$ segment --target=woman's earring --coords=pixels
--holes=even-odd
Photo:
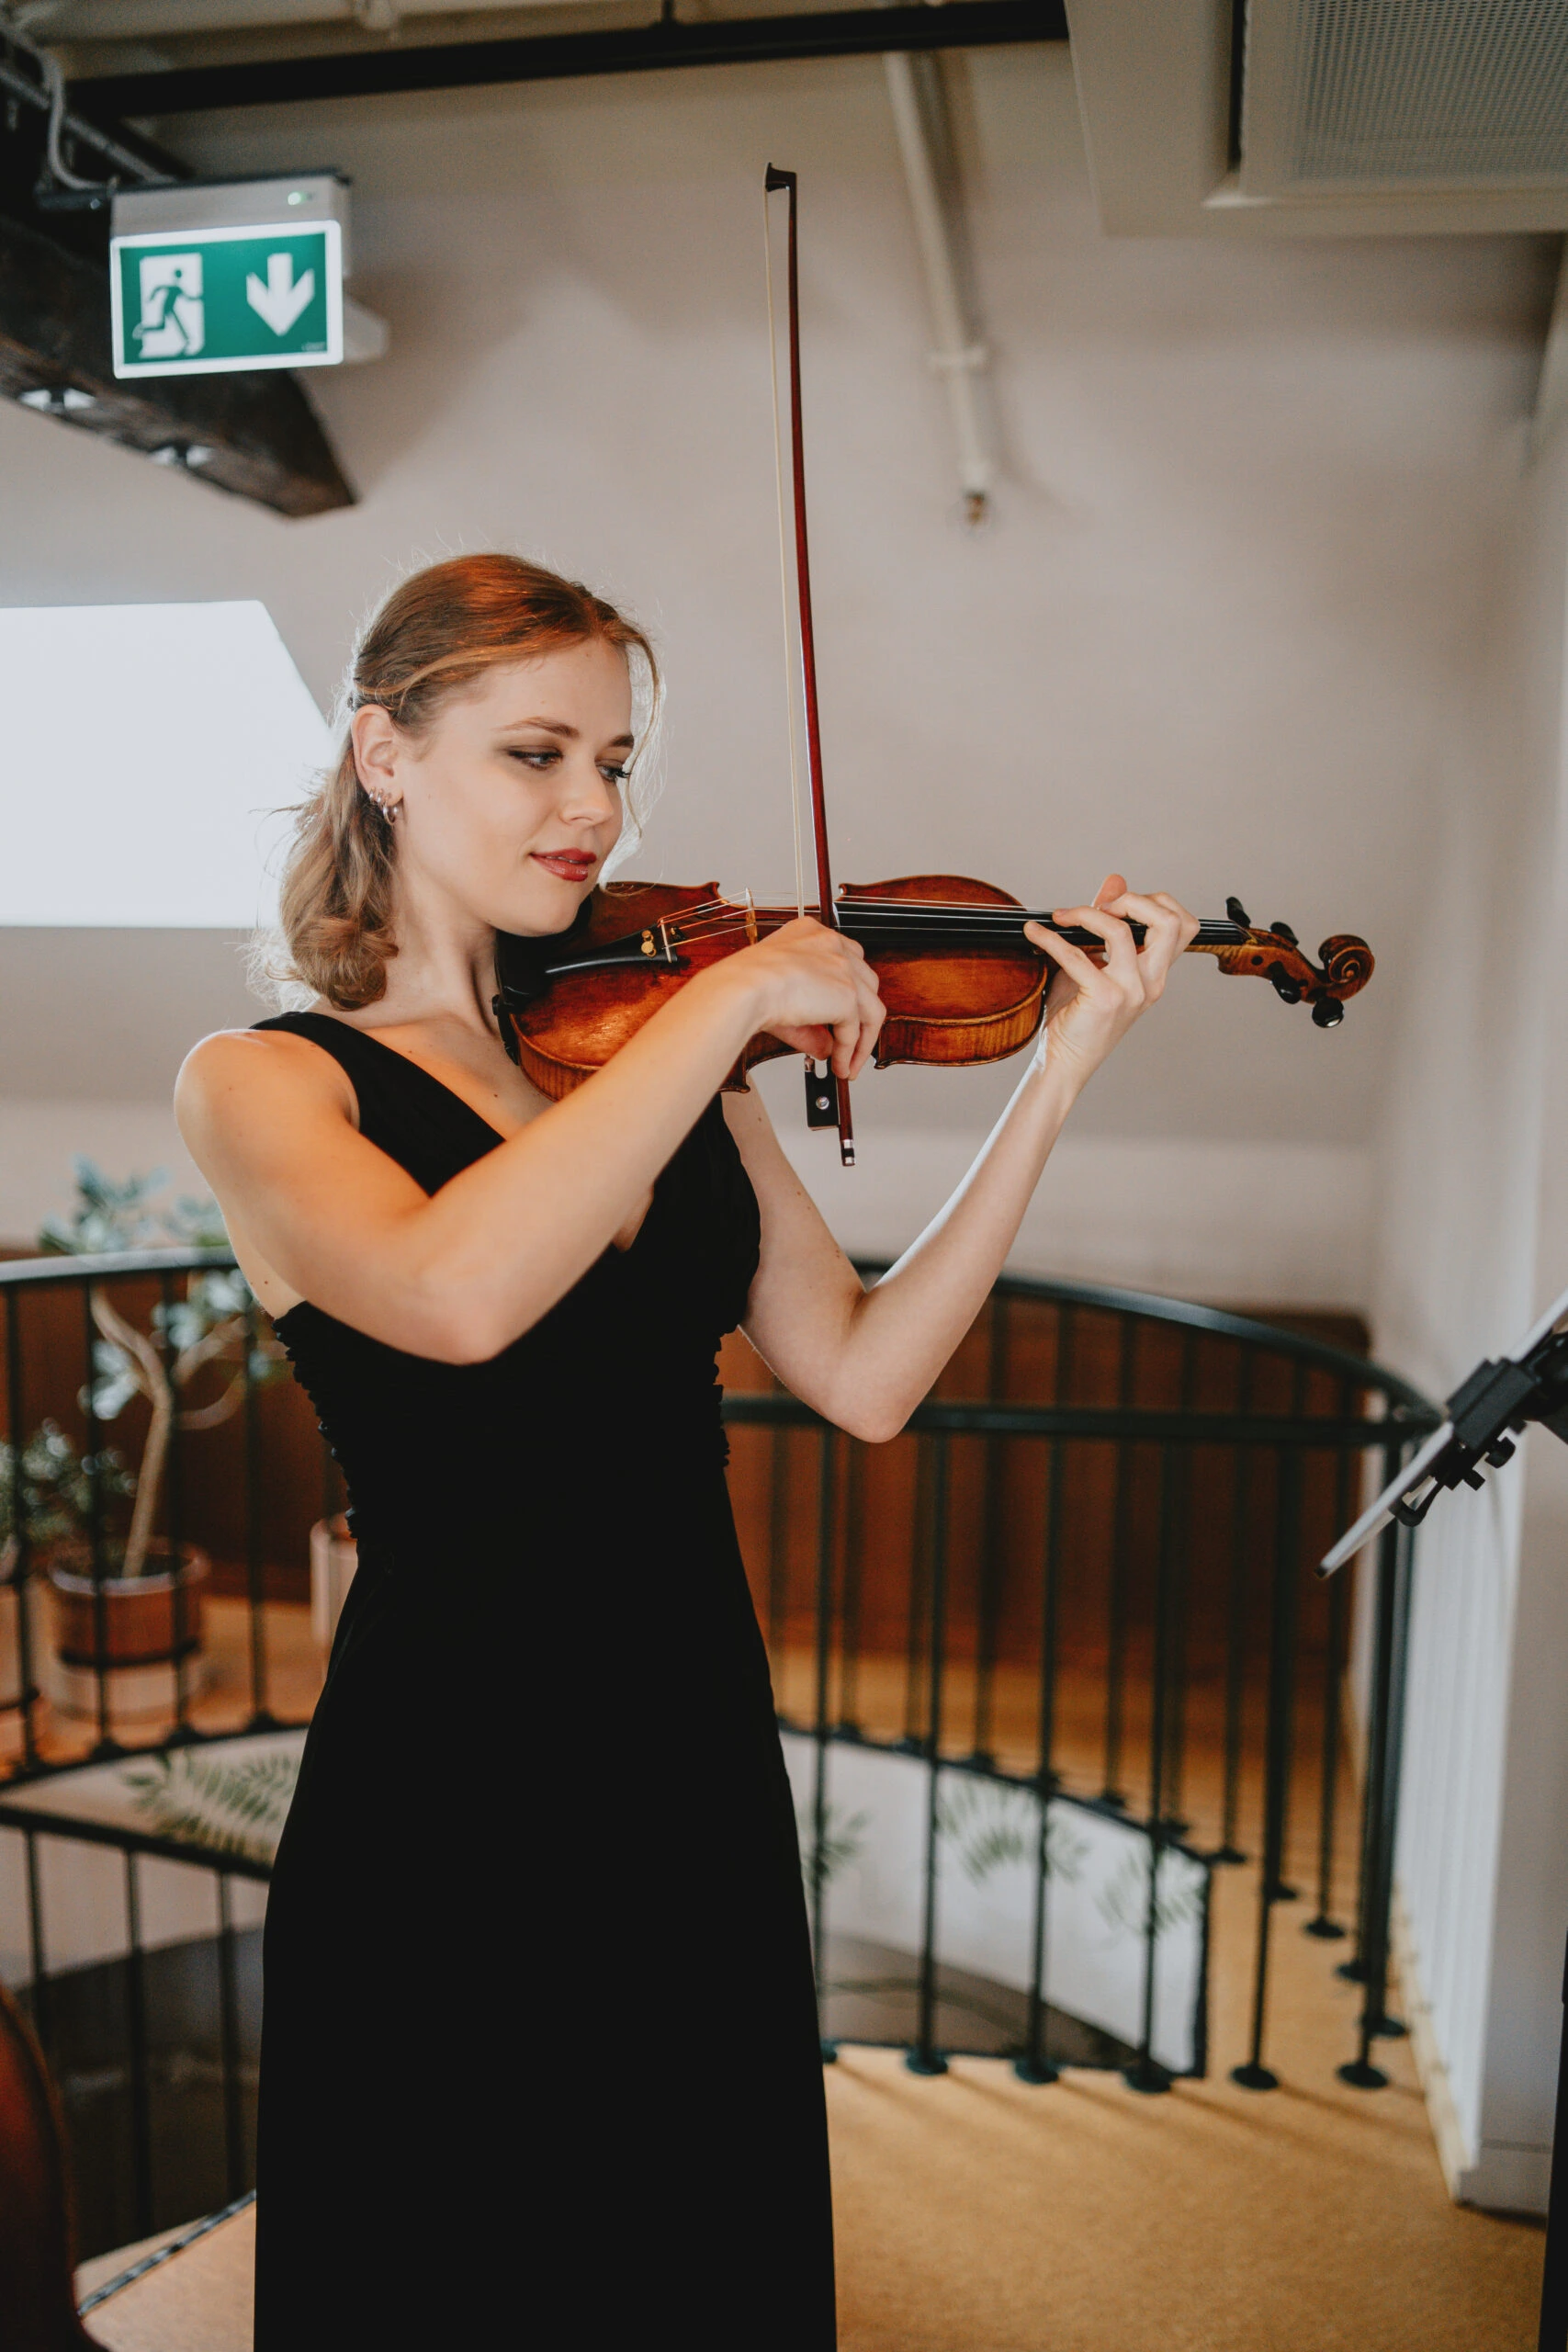
[[[389,824],[395,823],[398,813],[398,804],[370,790],[368,786],[362,786],[367,797],[384,820]]]

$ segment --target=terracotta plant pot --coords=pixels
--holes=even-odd
[[[211,1570],[209,1556],[193,1545],[182,1546],[182,1566],[177,1579],[167,1566],[170,1547],[160,1540],[149,1547],[149,1569],[137,1578],[107,1576],[102,1584],[101,1652],[97,1593],[87,1547],[73,1544],[55,1550],[48,1566],[54,1608],[54,1648],[63,1665],[89,1669],[167,1665],[201,1648],[203,1586]]]

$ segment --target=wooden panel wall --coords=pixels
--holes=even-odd
[[[1105,1659],[1118,1584],[1131,1661],[1145,1663],[1151,1647],[1162,1510],[1159,1449],[1097,1442],[959,1438],[951,1442],[948,1626],[954,1656],[976,1654],[986,1586],[995,1594],[998,1657],[1022,1665],[1039,1660],[1050,1480],[1060,1476],[1060,1637],[1065,1653],[1085,1663]],[[1075,1310],[1065,1349],[1063,1321],[1050,1304],[1016,1298],[981,1317],[938,1385],[939,1396],[1162,1409],[1191,1409],[1333,1417],[1359,1408],[1359,1397],[1331,1374],[1298,1371],[1285,1359],[1252,1356],[1250,1372],[1235,1341],[1141,1323],[1128,1360],[1122,1318],[1100,1310]],[[1224,1655],[1233,1615],[1233,1564],[1239,1560],[1245,1649],[1256,1657],[1266,1641],[1280,1495],[1272,1451],[1216,1445],[1191,1449],[1174,1470],[1175,1571],[1182,1586],[1181,1633],[1191,1671],[1212,1670]],[[840,1444],[835,1578],[839,1612],[858,1627],[861,1648],[884,1655],[906,1648],[912,1611],[924,1612],[929,1567],[917,1539],[923,1447],[908,1435],[878,1449]],[[774,1638],[796,1644],[812,1638],[817,1568],[819,1441],[815,1432],[731,1428],[731,1493],[759,1611]],[[1303,1572],[1339,1529],[1348,1495],[1333,1457],[1311,1452],[1303,1458],[1300,1534],[1293,1585],[1304,1647],[1320,1652],[1327,1634],[1327,1593]],[[739,1337],[728,1341],[721,1366],[728,1387],[768,1388],[767,1370]],[[1365,1353],[1365,1330],[1352,1317],[1292,1317],[1292,1328]],[[985,1492],[993,1469],[998,1485],[987,1514]]]
[[[1238,1408],[1241,1351],[1234,1343],[1143,1324],[1129,1377],[1122,1371],[1121,1318],[1095,1309],[1075,1313],[1067,1362],[1055,1308],[1018,1298],[982,1316],[938,1384],[939,1396],[1043,1402],[1056,1396],[1083,1405],[1177,1407],[1185,1376],[1196,1408]],[[950,1623],[955,1654],[973,1652],[987,1563],[998,1599],[998,1655],[1023,1663],[1036,1658],[1051,1451],[1043,1442],[963,1440],[951,1448]],[[1061,1446],[1064,1646],[1085,1658],[1104,1654],[1116,1560],[1122,1560],[1133,1657],[1147,1649],[1159,1514],[1159,1464],[1153,1450],[1075,1442]],[[867,1652],[902,1649],[925,1569],[915,1537],[921,1448],[908,1436],[881,1448],[840,1446],[838,1574]],[[814,1432],[732,1428],[731,1493],[760,1612],[782,1638],[808,1639],[816,1570],[818,1439]],[[310,1524],[342,1497],[304,1393],[287,1376],[257,1391],[260,1538],[269,1597],[306,1598]],[[1187,1510],[1188,1636],[1195,1667],[1224,1647],[1236,1498],[1236,1450],[1214,1446],[1191,1454]],[[243,1416],[185,1440],[180,1458],[182,1532],[213,1555],[220,1589],[241,1589],[244,1564],[245,1476]],[[78,1396],[87,1372],[87,1338],[80,1293],[68,1286],[19,1298],[24,1424],[31,1431],[47,1414],[83,1444],[88,1432]],[[1277,1494],[1272,1464],[1260,1458],[1241,1501],[1248,1584],[1267,1580]],[[1325,1456],[1308,1456],[1304,1480],[1303,1541],[1327,1543],[1336,1516],[1336,1473]],[[1296,1375],[1282,1359],[1255,1359],[1250,1409],[1278,1414],[1293,1408]],[[738,1333],[726,1342],[720,1364],[727,1387],[750,1391],[772,1385],[767,1369]],[[130,1461],[139,1458],[148,1408],[137,1399],[104,1434]],[[114,1286],[117,1310],[145,1329],[159,1291],[152,1281]],[[1341,1408],[1339,1383],[1314,1371],[1300,1385],[1301,1409],[1329,1415]],[[1293,1326],[1364,1350],[1365,1332],[1349,1317],[1295,1317]],[[1325,1619],[1321,1591],[1303,1589],[1304,1638],[1320,1641]],[[983,1497],[992,1462],[1000,1482],[988,1527]],[[1262,1640],[1266,1611],[1249,1610],[1250,1641]],[[221,1375],[212,1372],[196,1401],[216,1395]],[[0,1360],[5,1429],[14,1426]]]

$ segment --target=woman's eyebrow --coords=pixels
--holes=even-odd
[[[502,732],[506,733],[526,729],[533,729],[552,735],[564,741],[575,741],[581,739],[581,730],[568,722],[552,720],[541,718],[528,718],[503,723]],[[636,737],[628,731],[612,738],[606,749],[634,748]]]

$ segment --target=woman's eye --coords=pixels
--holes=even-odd
[[[556,747],[513,747],[511,756],[539,772],[543,772],[559,762],[561,754]]]
[[[608,763],[601,763],[600,771],[604,779],[619,786],[625,786],[629,775],[629,766]]]

